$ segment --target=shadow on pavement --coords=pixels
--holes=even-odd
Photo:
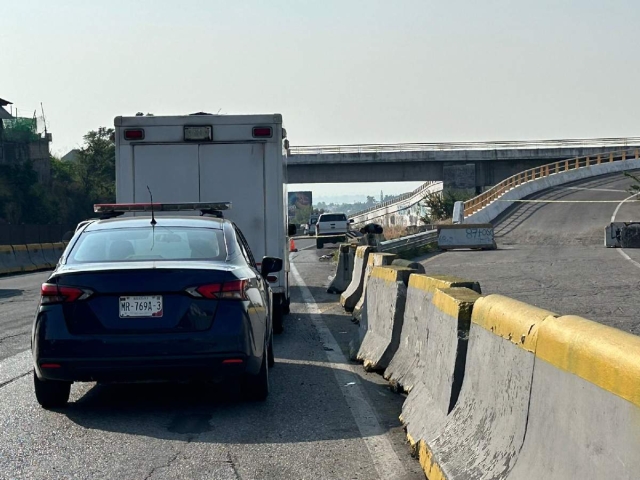
[[[19,289],[0,289],[0,299],[7,298],[9,298],[22,295],[24,291],[25,290]]]
[[[88,429],[165,439],[185,440],[185,436],[198,436],[197,442],[247,444],[290,443],[357,438],[361,436],[341,392],[341,388],[354,388],[348,385],[337,385],[332,368],[283,360],[272,369],[272,392],[265,403],[242,402],[233,395],[234,388],[202,385],[158,384],[97,385],[61,412],[76,424]],[[359,379],[362,389],[374,388],[385,390],[382,386]],[[391,427],[383,426],[384,431]]]

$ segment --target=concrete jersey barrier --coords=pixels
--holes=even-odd
[[[431,368],[432,359],[429,352],[432,339],[431,330],[435,318],[441,315],[433,301],[438,289],[448,289],[454,287],[465,287],[481,294],[479,283],[453,276],[437,275],[432,276],[412,274],[409,280],[407,291],[407,296],[401,333],[399,347],[384,374],[385,378],[403,390],[409,392],[419,379],[424,378],[426,370]],[[469,328],[470,312],[469,307],[469,316],[464,327],[465,352]],[[447,349],[456,345],[441,345],[436,348]],[[442,328],[438,319],[438,328]]]
[[[36,266],[32,261],[29,252],[26,245],[13,245],[14,253],[17,265],[19,265],[20,269],[19,271],[25,272],[29,272],[34,271],[38,268]]]
[[[398,256],[394,254],[384,253],[370,253],[367,262],[364,274],[362,289],[362,293],[353,311],[353,318],[359,321],[361,318],[366,296],[367,285],[373,268],[377,266],[385,266],[390,265]]]
[[[51,243],[41,243],[42,254],[46,262],[47,266],[51,268],[55,267],[60,257],[56,255],[53,244]]]
[[[457,403],[438,432],[427,432],[419,440],[419,458],[424,471],[430,480],[487,479],[499,480],[507,478],[516,461],[524,440],[534,366],[535,352],[539,327],[546,318],[553,317],[553,313],[498,295],[478,298],[473,308],[463,385]]]
[[[442,250],[446,250],[463,248],[482,249],[496,249],[496,243],[494,237],[494,227],[490,224],[474,224],[464,223],[466,224],[444,225],[438,227],[438,247]]]
[[[592,480],[606,479],[627,480],[640,478],[640,337],[575,316],[565,316],[558,318],[548,318],[539,328],[527,431],[524,444],[515,467],[509,476],[509,480],[569,479]]]
[[[17,272],[21,271],[21,267],[16,260],[15,255],[13,249],[11,245],[0,245],[0,274],[4,274]]]
[[[356,250],[353,270],[351,282],[347,288],[342,294],[340,299],[340,303],[347,312],[352,312],[361,296],[365,269],[369,254],[372,250],[372,247],[368,246],[359,246]]]
[[[355,256],[355,251],[356,247],[348,244],[342,244],[339,248],[338,264],[336,268],[336,273],[327,290],[328,293],[339,294],[343,293],[348,287],[351,282],[353,270],[353,263]]]
[[[408,439],[413,447],[418,439],[430,437],[441,429],[445,422],[447,416],[456,403],[463,380],[471,315],[474,304],[480,296],[477,292],[463,287],[436,289],[432,299],[421,313],[427,318],[425,331],[420,335],[419,346],[414,355],[417,361],[413,368],[418,373],[412,383],[412,387],[403,405],[401,419],[406,428]],[[424,289],[431,279],[427,279],[411,282],[405,313],[405,325],[412,297],[427,293]],[[388,371],[395,361],[395,356]]]
[[[363,362],[366,370],[383,370],[387,367],[398,347],[404,314],[407,286],[410,274],[415,272],[407,268],[391,266],[387,267],[374,267],[369,281],[366,306],[360,326],[362,341],[357,354],[357,359]]]

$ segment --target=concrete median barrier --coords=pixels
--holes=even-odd
[[[60,257],[56,257],[56,253],[54,247],[52,243],[45,243],[41,244],[42,252],[44,258],[50,268],[55,267]]]
[[[54,252],[56,259],[56,264],[62,256],[66,247],[66,244],[62,242],[52,243]]]
[[[49,264],[45,258],[41,244],[27,244],[26,246],[31,262],[35,265],[36,269],[44,269],[49,268]]]
[[[473,307],[463,385],[456,405],[437,432],[427,431],[419,440],[419,458],[424,471],[429,479],[492,479],[497,480],[506,479],[517,460],[525,435],[539,326],[549,317],[554,317],[553,313],[498,295],[478,298]]]
[[[414,343],[414,363],[408,373],[415,377],[411,382],[411,387],[402,409],[401,420],[405,426],[410,443],[415,447],[416,439],[433,437],[443,426],[447,416],[456,403],[463,380],[471,315],[474,303],[479,297],[478,292],[462,287],[436,289],[426,309],[416,312],[427,319],[425,331],[417,334],[421,337]],[[416,282],[409,282],[414,297],[426,292],[423,288],[429,284],[428,279],[416,288]],[[405,325],[408,319],[409,303],[413,300],[408,296],[405,314]],[[387,370],[391,369],[397,359],[397,353]]]
[[[348,244],[342,244],[339,248],[338,264],[336,269],[336,273],[327,290],[328,293],[341,294],[347,289],[351,282],[352,278],[356,247]]]
[[[415,270],[417,274],[425,274],[425,267],[421,263],[410,260],[402,259],[396,259],[392,261],[392,265],[408,268]]]
[[[570,479],[590,480],[609,479],[640,479],[640,368],[640,337],[575,316],[565,316],[555,319],[548,319],[539,327],[526,439],[514,469],[509,476],[509,480]]]
[[[362,339],[357,355],[357,359],[363,362],[366,370],[384,370],[389,364],[398,347],[404,314],[407,286],[410,274],[414,272],[410,269],[399,267],[390,266],[388,267],[374,267],[368,283],[366,305],[360,325],[360,335]]]
[[[442,250],[446,250],[466,248],[487,250],[496,248],[496,243],[494,237],[494,227],[490,224],[468,224],[463,224],[443,225],[438,227],[438,247]]]
[[[359,321],[362,316],[362,311],[365,303],[367,286],[373,268],[377,266],[385,266],[390,265],[398,256],[394,254],[384,253],[370,253],[367,262],[364,274],[362,289],[362,293],[353,311],[353,318]]]
[[[354,309],[362,293],[364,274],[369,255],[374,250],[369,246],[359,246],[356,250],[353,269],[352,278],[350,283],[346,290],[341,294],[340,303],[347,312],[352,312]]]
[[[16,262],[19,267],[21,272],[28,272],[35,271],[37,268],[35,264],[32,261],[27,248],[27,245],[12,245]]]
[[[5,274],[17,272],[21,271],[21,266],[17,263],[13,249],[11,245],[0,245],[0,274]]]
[[[399,346],[397,351],[385,372],[384,377],[402,390],[409,392],[419,379],[424,378],[426,369],[431,369],[429,365],[434,361],[430,356],[436,354],[428,351],[429,347],[444,348],[454,347],[456,345],[431,345],[432,337],[431,330],[435,321],[439,332],[444,328],[459,332],[450,325],[442,327],[440,318],[442,314],[438,309],[438,304],[434,304],[434,296],[439,289],[449,289],[453,287],[464,287],[481,294],[480,285],[476,282],[457,277],[440,275],[430,276],[413,274],[409,279],[406,304]],[[468,334],[471,309],[469,305],[469,317],[466,321],[463,334],[466,352],[466,341]],[[454,299],[446,300],[442,295],[439,301],[447,305]]]

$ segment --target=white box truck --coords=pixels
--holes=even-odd
[[[246,237],[257,263],[265,256],[282,257],[285,267],[281,273],[269,278],[274,300],[274,331],[281,332],[282,316],[289,312],[289,236],[295,234],[295,226],[287,224],[287,142],[281,114],[263,115],[215,115],[201,113],[192,115],[170,116],[119,116],[115,118],[116,172],[116,203],[145,203],[150,201],[149,189],[155,202],[232,202],[231,209],[224,212],[224,216],[237,224]]]

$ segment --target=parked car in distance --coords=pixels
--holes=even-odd
[[[326,243],[335,243],[344,242],[349,229],[350,223],[353,223],[353,220],[348,220],[346,214],[342,213],[324,213],[319,216],[315,226],[316,242],[317,249],[323,248]]]

